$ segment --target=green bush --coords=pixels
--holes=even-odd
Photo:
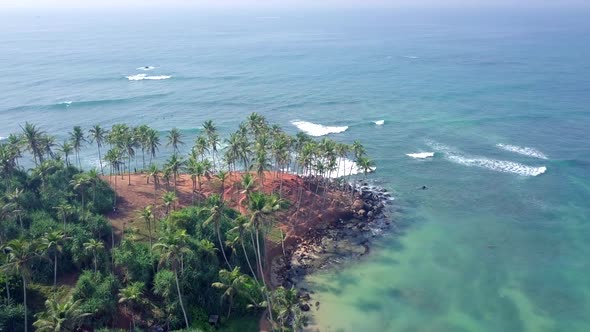
[[[110,274],[103,275],[100,271],[96,273],[89,271],[84,271],[78,280],[73,291],[73,300],[83,299],[83,302],[79,309],[83,312],[94,313],[86,319],[86,323],[94,327],[99,327],[103,326],[108,322],[112,320],[116,313],[117,309],[117,296],[120,286],[119,282],[114,275]]]
[[[114,260],[116,265],[121,268],[125,276],[125,281],[138,281],[143,282],[147,285],[151,283],[156,261],[150,254],[149,244],[140,242],[136,242],[128,240],[123,240],[120,246],[113,251]]]
[[[16,304],[11,301],[7,303],[4,302],[0,303],[0,331],[24,331],[24,306],[21,304]],[[29,322],[31,322],[31,317],[29,317]]]

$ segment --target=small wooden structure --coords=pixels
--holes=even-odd
[[[219,323],[219,315],[210,315],[208,320],[209,324],[215,327],[217,327]]]

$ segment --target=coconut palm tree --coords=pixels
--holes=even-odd
[[[89,136],[88,136],[90,144],[91,143],[96,142],[98,151],[99,161],[100,166],[101,174],[104,175],[102,160],[101,152],[101,148],[105,140],[106,136],[109,133],[99,125],[94,125],[89,131]]]
[[[22,151],[23,143],[22,138],[15,134],[9,134],[6,145],[12,153],[14,157],[13,157],[16,165],[18,166],[18,159],[22,157]]]
[[[76,154],[76,159],[79,167],[81,168],[81,163],[79,155],[79,153],[82,147],[84,142],[86,142],[82,128],[79,126],[74,126],[73,131],[69,133],[71,142],[73,146],[74,150]]]
[[[160,170],[159,170],[157,165],[153,164],[151,164],[147,175],[147,182],[149,185],[149,179],[151,178],[153,179],[154,189],[154,203],[156,200],[157,192],[159,181],[159,176]]]
[[[136,327],[136,322],[137,318],[135,313],[141,305],[145,302],[143,292],[146,285],[142,282],[134,282],[121,289],[119,293],[119,299],[118,303],[122,304],[126,307],[127,311],[131,313],[132,321],[132,327],[135,331]]]
[[[265,186],[264,185],[264,172],[269,169],[271,165],[270,165],[268,157],[267,152],[264,148],[259,148],[256,150],[256,154],[253,160],[252,168],[256,171],[261,187]]]
[[[145,170],[145,152],[149,149],[148,138],[149,133],[151,129],[149,126],[145,125],[141,125],[139,126],[134,128],[134,137],[138,145],[141,149],[142,153],[142,170]]]
[[[361,156],[357,159],[356,163],[357,163],[358,170],[363,172],[363,180],[365,180],[367,176],[367,174],[373,170],[374,168],[374,162],[368,158],[363,156]]]
[[[272,292],[271,296],[273,303],[273,308],[276,313],[277,322],[283,331],[286,330],[300,331],[302,327],[296,328],[298,327],[293,325],[301,325],[300,322],[302,319],[302,313],[300,307],[300,299],[295,288],[288,289],[281,286]]]
[[[163,196],[163,202],[166,209],[166,215],[168,215],[171,207],[174,208],[174,205],[177,200],[176,194],[173,192],[166,192]]]
[[[149,164],[152,164],[152,159],[156,157],[156,155],[159,150],[160,142],[160,138],[159,133],[158,131],[154,129],[150,129],[147,134],[146,141],[146,149],[148,152],[150,157],[149,162]]]
[[[255,249],[260,275],[264,284],[266,285],[262,263],[262,254],[259,237],[262,227],[263,215],[267,213],[267,196],[260,192],[252,192],[249,196],[249,204],[248,208],[250,213],[250,224],[252,225],[253,231],[255,235]]]
[[[152,240],[152,236],[151,225],[154,220],[154,216],[152,211],[152,207],[153,206],[149,205],[148,206],[141,210],[141,216],[142,218],[145,222],[148,229],[148,233],[150,246],[150,252],[151,254],[151,249],[153,245]]]
[[[180,131],[176,128],[172,128],[168,134],[167,139],[168,141],[167,146],[172,146],[175,153],[179,153],[179,145],[183,145],[184,143],[182,140],[182,136],[183,136]]]
[[[239,241],[241,246],[243,250],[244,256],[254,279],[258,282],[256,275],[252,266],[250,262],[249,256],[247,252],[245,247],[244,240],[245,234],[249,226],[249,222],[247,218],[243,215],[239,215],[235,220],[234,218],[235,227],[230,230],[230,232],[237,232],[237,235],[232,242]]]
[[[181,156],[177,155],[178,154],[173,154],[168,160],[166,164],[166,168],[170,169],[171,172],[173,176],[174,182],[174,190],[176,194],[177,186],[177,177],[179,173],[183,168],[185,164]]]
[[[82,210],[83,211],[84,211],[85,205],[85,193],[87,188],[90,184],[91,182],[88,177],[87,174],[81,173],[80,174],[76,174],[70,182],[70,184],[76,192],[77,190],[81,196]]]
[[[117,178],[116,174],[120,167],[123,162],[122,163],[121,151],[117,148],[113,148],[108,151],[105,157],[105,159],[109,164],[111,167],[111,176],[114,172],[115,173],[114,182],[114,193],[113,208],[115,208],[117,203]]]
[[[159,266],[167,265],[170,266],[175,276],[175,279],[179,302],[183,315],[187,330],[189,327],[189,323],[183,301],[182,294],[178,277],[178,271],[181,260],[181,257],[190,251],[186,244],[188,236],[185,230],[178,230],[173,232],[169,231],[164,234],[154,246],[154,248],[160,255]]]
[[[35,164],[36,165],[43,162],[42,143],[42,139],[45,133],[35,125],[28,122],[26,122],[24,127],[20,126],[23,132],[23,140],[25,143],[28,150],[32,153]]]
[[[217,176],[221,183],[221,191],[220,196],[221,194],[221,199],[223,202],[225,190],[225,182],[229,176],[229,173],[226,171],[220,170],[217,175]]]
[[[69,156],[73,151],[73,145],[69,142],[66,139],[60,146],[59,144],[58,151],[59,151],[64,154],[64,155],[66,166],[70,166]]]
[[[55,141],[55,137],[53,136],[47,135],[43,135],[41,139],[41,141],[42,151],[46,154],[46,158],[51,159],[55,158],[55,154],[53,152],[53,148],[57,145]]]
[[[62,219],[64,227],[64,233],[66,229],[66,227],[67,217],[70,215],[73,210],[72,206],[68,204],[64,201],[63,201],[58,205],[54,207],[53,207],[57,212],[58,216]]]
[[[2,178],[5,180],[7,188],[9,185],[9,181],[13,173],[17,168],[17,151],[11,147],[7,144],[0,144],[0,170],[2,174]]]
[[[224,245],[221,236],[221,225],[224,219],[227,219],[224,209],[225,209],[223,202],[219,194],[211,194],[208,199],[208,203],[210,216],[203,224],[205,227],[213,223],[216,231],[221,251],[225,261],[231,271],[232,267],[229,262],[225,253]]]
[[[131,159],[135,157],[135,149],[137,146],[137,141],[133,135],[129,133],[123,137],[122,146],[124,152],[127,157],[128,163],[128,185],[131,185],[130,179],[131,173]]]
[[[203,136],[198,136],[193,147],[193,151],[196,155],[200,157],[200,158],[202,162],[205,158],[205,154],[210,151],[209,150],[209,145],[207,139]]]
[[[19,221],[21,233],[24,229],[22,218],[22,213],[23,211],[22,204],[24,189],[15,188],[14,190],[6,193],[5,196],[6,200],[8,203],[8,207],[12,214],[16,215]]]
[[[2,250],[7,254],[7,261],[1,268],[3,272],[20,276],[22,281],[23,287],[24,317],[24,331],[28,332],[27,294],[26,290],[28,281],[30,280],[31,274],[31,261],[40,257],[38,249],[38,243],[34,241],[20,239],[16,239],[9,242]]]
[[[233,305],[234,298],[238,293],[243,286],[243,283],[245,279],[243,274],[240,272],[239,267],[236,267],[232,270],[227,270],[223,269],[219,271],[219,281],[212,283],[212,287],[219,289],[223,291],[221,298],[222,301],[227,300],[228,302],[228,309],[227,318],[229,319]]]
[[[94,270],[95,274],[97,272],[98,262],[98,252],[102,251],[104,248],[104,244],[102,241],[94,239],[90,239],[89,241],[83,244],[84,251],[89,252],[91,253],[93,257]]]
[[[45,304],[46,310],[35,315],[37,319],[33,324],[37,332],[73,332],[78,330],[82,324],[84,318],[91,315],[90,313],[84,313],[80,308],[82,301],[81,299],[75,301],[69,300],[64,302],[60,302],[54,297],[46,300]]]
[[[54,274],[53,288],[56,289],[57,271],[57,263],[58,255],[63,251],[63,245],[64,241],[68,239],[62,231],[52,231],[54,232],[45,233],[41,240],[41,247],[49,256],[53,256],[53,260],[54,266],[53,270]]]

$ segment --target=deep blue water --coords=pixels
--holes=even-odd
[[[19,124],[33,121],[62,140],[74,125],[148,124],[164,132],[174,126],[183,130],[189,142],[196,136],[203,121],[212,118],[226,134],[251,112],[258,112],[292,132],[297,130],[291,121],[300,120],[331,127],[348,126],[346,131],[329,135],[343,142],[364,141],[378,168],[371,177],[396,193],[393,215],[403,234],[384,236],[366,260],[309,278],[323,305],[312,322],[323,331],[586,331],[590,330],[590,242],[590,23],[585,22],[586,13],[529,11],[455,12],[303,12],[214,14],[137,11],[113,13],[0,13],[0,137],[19,130]],[[82,157],[85,166],[97,165],[95,151],[89,148]],[[435,152],[434,157],[421,160],[407,157],[406,153]],[[139,73],[156,79],[128,80]],[[135,69],[144,66],[157,67],[149,71]],[[372,121],[385,120],[381,127]],[[426,184],[430,190],[416,190]]]

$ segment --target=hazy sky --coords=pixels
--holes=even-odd
[[[64,8],[110,8],[133,7],[157,7],[170,8],[187,6],[201,8],[247,8],[251,9],[262,8],[270,9],[301,8],[334,8],[379,7],[510,7],[574,7],[583,6],[587,7],[590,0],[0,0],[0,8],[27,8],[42,9],[51,8],[55,9]]]

